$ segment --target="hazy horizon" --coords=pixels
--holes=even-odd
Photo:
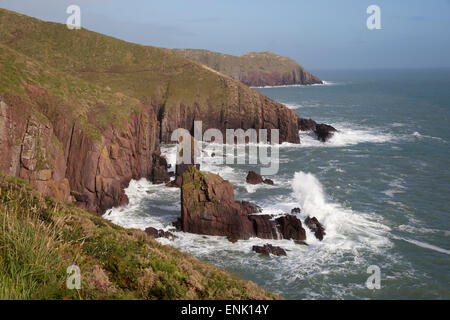
[[[65,23],[68,16],[65,9],[72,4],[80,5],[82,15],[82,27],[94,31],[132,42],[160,47],[202,49],[235,55],[253,51],[269,51],[292,58],[309,70],[372,69],[413,69],[450,68],[450,0],[438,0],[428,3],[418,0],[399,0],[394,2],[385,0],[349,0],[344,2],[328,1],[315,2],[303,1],[286,1],[280,4],[264,0],[241,3],[233,0],[222,3],[217,1],[201,0],[192,1],[174,0],[169,2],[136,0],[123,3],[117,0],[45,0],[38,2],[30,0],[20,0],[10,1],[0,0],[0,7],[48,21]],[[381,30],[369,30],[365,24],[369,16],[366,12],[367,7],[374,4],[381,8]]]

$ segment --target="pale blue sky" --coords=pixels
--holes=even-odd
[[[200,48],[232,54],[240,54],[250,51],[272,51],[282,55],[290,56],[309,69],[375,68],[450,67],[450,0],[310,0],[173,0],[0,0],[0,7],[5,8],[50,21],[65,22],[67,18],[66,9],[69,4],[78,4],[82,11],[82,26],[88,29],[114,36],[132,42],[163,47],[190,48]],[[366,26],[366,8],[372,4],[380,5],[382,30],[368,30]]]

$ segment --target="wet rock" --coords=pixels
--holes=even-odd
[[[158,231],[158,229],[151,227],[149,227],[145,229],[145,233],[150,236],[154,238],[159,238],[163,237],[165,238],[172,239],[177,238],[173,233],[159,229]]]
[[[291,210],[291,214],[300,214],[301,213],[301,209],[297,207],[295,208],[294,208]]]
[[[253,171],[249,171],[249,172],[246,178],[246,182],[250,184],[258,184],[263,183],[264,180],[263,180],[262,176]]]
[[[182,227],[181,218],[178,218],[176,221],[172,222],[172,224],[175,228],[178,231],[182,231]]]
[[[314,232],[316,238],[322,241],[325,235],[326,235],[325,230],[325,229],[323,226],[315,217],[311,218],[309,216],[305,219],[305,223],[312,232]]]
[[[318,140],[324,142],[328,141],[333,135],[333,134],[338,131],[332,126],[324,123],[320,124],[311,119],[306,119],[298,117],[298,125],[300,130],[303,131],[309,131],[314,132]]]
[[[306,241],[300,240],[294,240],[294,243],[298,245],[303,245],[308,246],[308,242],[307,244]]]
[[[333,127],[330,125],[324,124],[320,124],[316,126],[316,130],[314,131],[317,136],[318,140],[325,142],[330,139],[337,130]]]
[[[306,232],[302,226],[301,222],[296,216],[292,215],[288,215],[277,218],[275,221],[278,223],[278,228],[279,232],[283,237],[285,239],[302,240],[306,240]]]
[[[246,182],[249,184],[254,184],[254,185],[263,183],[266,184],[272,185],[274,184],[273,180],[269,179],[265,179],[254,171],[249,171],[249,172],[246,178]]]
[[[310,119],[307,119],[301,118],[299,116],[298,120],[299,130],[304,131],[315,131],[316,129],[317,124],[314,120]]]
[[[248,217],[252,223],[254,235],[259,238],[266,239],[278,239],[278,230],[276,224],[273,220],[273,216],[269,215],[252,215]]]
[[[252,249],[254,251],[257,253],[267,255],[272,254],[278,256],[285,256],[287,255],[285,250],[280,247],[274,246],[270,244],[266,244],[262,246],[253,246]]]

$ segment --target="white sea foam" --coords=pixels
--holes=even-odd
[[[270,86],[254,86],[250,88],[255,88],[255,89],[259,88],[261,89],[274,88],[284,88],[295,87],[304,88],[316,86],[331,86],[343,84],[344,83],[338,82],[328,81],[322,80],[323,84],[316,84],[306,85],[298,84],[288,85]]]
[[[392,198],[398,193],[404,193],[407,188],[404,185],[405,181],[401,178],[397,178],[393,180],[388,184],[390,188],[382,192],[383,193],[389,197]]]
[[[175,220],[170,213],[179,214],[180,210],[180,192],[178,188],[169,188],[162,184],[153,184],[144,178],[139,180],[131,180],[129,185],[125,192],[129,199],[129,203],[125,206],[113,208],[107,211],[103,217],[118,225],[129,228],[145,229],[150,226],[160,229],[166,229],[170,228],[170,222]],[[154,215],[148,207],[147,202],[153,203],[163,210],[169,211],[169,214],[163,215]]]
[[[322,186],[315,176],[309,173],[297,172],[290,182],[292,189],[292,195],[281,195],[257,202],[263,209],[264,214],[280,214],[288,212],[295,207],[300,207],[303,211],[298,215],[302,221],[307,216],[315,216],[326,228],[326,235],[323,241],[318,241],[308,228],[306,228],[308,246],[296,245],[292,240],[269,240],[254,238],[245,241],[241,240],[234,244],[222,237],[205,236],[179,232],[174,240],[162,238],[158,239],[161,243],[171,245],[224,268],[243,270],[256,267],[260,285],[270,285],[274,291],[282,292],[282,286],[296,285],[297,280],[307,280],[316,275],[335,273],[345,274],[353,272],[355,265],[366,265],[367,251],[381,255],[391,244],[387,236],[389,229],[380,222],[372,215],[354,211],[328,199]],[[112,209],[104,217],[122,226],[143,229],[150,226],[167,230],[171,228],[170,222],[175,220],[180,215],[179,189],[168,188],[163,185],[153,185],[144,179],[137,181],[132,181],[126,191],[130,201],[127,206]],[[252,246],[265,244],[270,243],[284,248],[288,253],[286,257],[272,257],[263,263],[260,256],[252,253]],[[148,206],[157,203],[162,210],[173,209],[166,216],[156,215]],[[337,284],[326,284],[337,298],[346,293]],[[321,297],[320,293],[306,290],[301,294],[311,298]]]
[[[415,245],[422,248],[428,249],[445,254],[450,255],[450,250],[444,249],[434,245],[424,242],[413,239],[402,237],[393,236],[393,238],[398,240],[402,240]]]
[[[324,142],[319,141],[314,133],[301,131],[299,132],[301,143],[299,144],[295,144],[283,142],[280,147],[296,148],[311,147],[343,147],[355,145],[363,143],[383,143],[395,141],[396,137],[390,133],[386,133],[378,129],[370,128],[365,128],[351,124],[339,123],[333,125],[338,131],[334,133],[332,137],[328,141]]]
[[[327,199],[322,186],[316,177],[310,173],[296,172],[292,183],[293,193],[301,208],[303,217],[310,216],[316,217],[326,227],[327,236],[323,242],[334,248],[340,248],[353,249],[362,246],[366,246],[374,248],[389,245],[389,241],[385,234],[390,229],[374,219],[367,214],[353,211]]]
[[[436,140],[447,143],[447,141],[439,137],[436,137],[427,135],[423,135],[420,133],[416,131],[417,132],[412,133],[411,135],[419,139],[424,139],[424,138]]]

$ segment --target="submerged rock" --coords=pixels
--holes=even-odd
[[[253,246],[252,249],[254,251],[257,253],[267,255],[272,254],[278,256],[285,256],[287,255],[286,252],[283,248],[271,245],[272,244],[266,244],[262,246]]]
[[[300,220],[296,216],[292,215],[286,215],[276,219],[277,225],[279,232],[283,237],[285,239],[306,240],[306,233],[304,229]]]
[[[316,238],[322,241],[325,235],[326,235],[325,230],[325,229],[323,226],[315,217],[311,218],[309,216],[305,219],[305,223],[311,231],[315,233]]]

